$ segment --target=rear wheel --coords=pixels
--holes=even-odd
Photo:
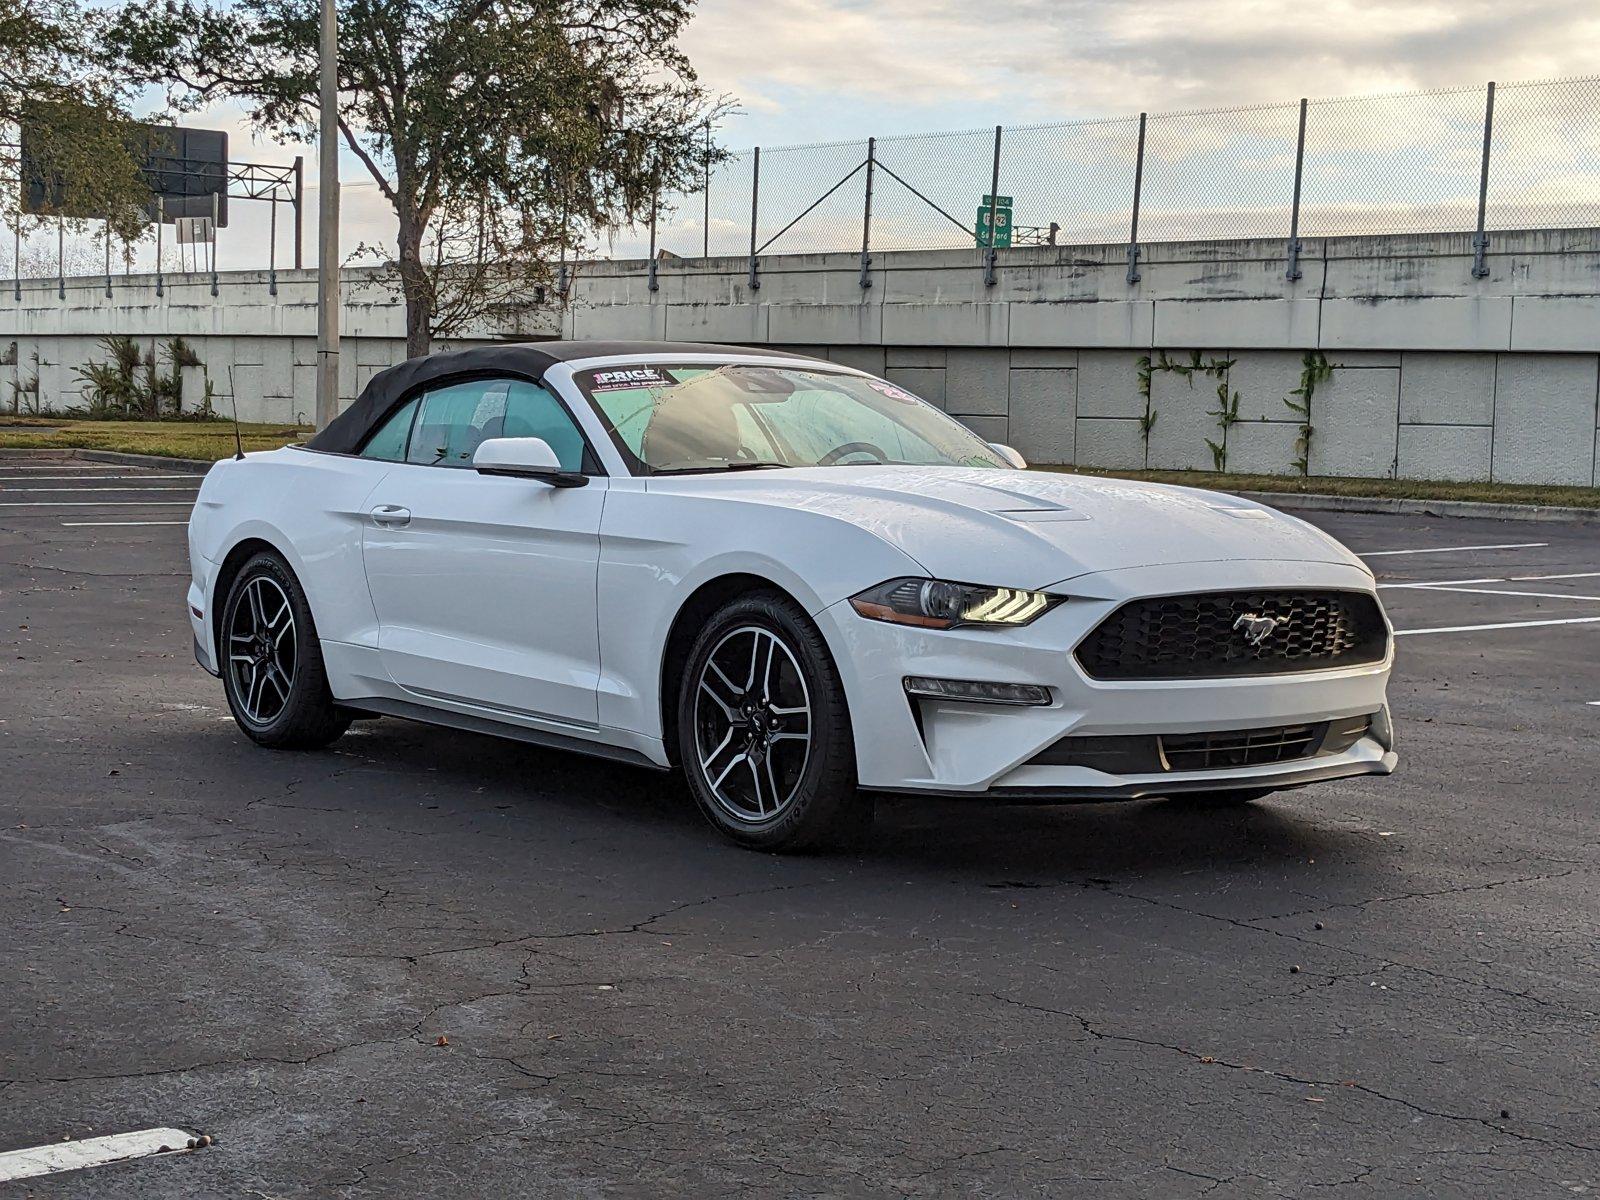
[[[227,700],[236,722],[249,738],[266,747],[289,749],[321,748],[345,733],[351,716],[336,705],[329,688],[318,639],[303,590],[282,557],[265,551],[249,559],[232,582],[223,610],[218,651]]]
[[[1197,809],[1217,809],[1241,807],[1271,794],[1274,789],[1234,789],[1228,790],[1178,793],[1168,798],[1171,803]]]
[[[758,593],[736,598],[718,610],[691,646],[678,697],[678,752],[694,798],[706,818],[730,839],[748,847],[771,850],[796,850],[835,845],[860,832],[871,816],[871,802],[856,791],[853,737],[841,681],[821,635],[800,608],[781,594]]]

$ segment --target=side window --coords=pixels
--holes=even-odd
[[[500,436],[505,419],[507,391],[510,381],[490,379],[467,382],[429,391],[421,397],[420,408],[410,440],[406,461],[419,464],[466,468],[471,466],[473,454],[481,441]]]
[[[584,470],[585,442],[573,419],[557,398],[541,386],[521,381],[514,381],[509,384],[502,430],[495,436],[514,437],[538,437],[547,442],[556,453],[564,470],[579,471]]]
[[[404,459],[413,418],[418,406],[418,401],[414,399],[404,405],[389,418],[368,441],[360,452],[360,456],[398,463]]]

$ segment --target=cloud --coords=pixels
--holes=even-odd
[[[999,5],[950,0],[703,0],[685,42],[706,83],[769,107],[775,89],[789,93],[791,106],[811,97],[854,101],[864,116],[887,106],[901,120],[914,119],[920,107],[942,116],[965,109],[972,125],[1272,101],[1554,76],[1593,70],[1593,46],[1600,37],[1600,8],[1590,0],[1543,0],[1538,6],[1493,0],[1346,0],[1308,5],[1302,0],[1020,0]]]

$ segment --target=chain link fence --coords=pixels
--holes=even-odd
[[[1295,277],[1299,237],[1465,232],[1478,234],[1480,271],[1488,231],[1600,226],[1600,77],[1580,78],[1233,108],[751,150],[730,155],[710,167],[699,192],[663,198],[654,227],[618,235],[614,255],[747,256],[753,283],[763,254],[860,252],[865,286],[873,251],[972,248],[987,252],[991,279],[997,250],[1023,245],[1128,244],[1130,280],[1137,279],[1140,242],[1285,238],[1291,277]]]

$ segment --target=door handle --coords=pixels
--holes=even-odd
[[[407,526],[411,519],[411,513],[409,509],[394,505],[381,505],[371,510],[370,515],[375,524],[385,527],[394,528],[399,528]]]

